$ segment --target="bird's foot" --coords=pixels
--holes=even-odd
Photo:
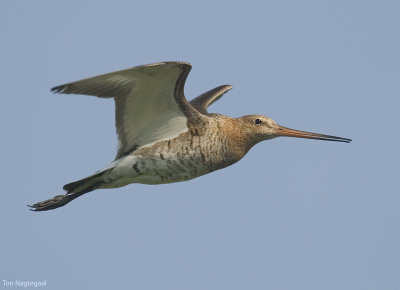
[[[31,209],[29,210],[36,211],[44,211],[54,209],[63,206],[72,200],[71,195],[67,194],[63,194],[65,195],[59,195],[47,200],[33,204],[32,206],[28,205]]]

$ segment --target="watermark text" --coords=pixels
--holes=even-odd
[[[2,282],[2,286],[5,287],[25,287],[23,288],[31,287],[35,288],[40,287],[46,287],[47,285],[47,280],[39,281],[32,281],[14,280],[4,280],[3,278]]]

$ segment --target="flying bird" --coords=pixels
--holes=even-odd
[[[206,92],[189,102],[184,95],[184,85],[192,65],[184,62],[165,62],[145,65],[93,77],[55,87],[50,90],[56,93],[91,95],[101,98],[113,98],[115,102],[116,129],[119,143],[115,159],[103,169],[83,179],[64,185],[66,193],[30,206],[35,211],[45,211],[63,206],[81,195],[97,189],[116,188],[132,183],[153,184],[160,184],[186,181],[234,164],[244,157],[253,146],[262,141],[284,136],[351,143],[351,139],[291,129],[281,126],[268,117],[260,115],[247,115],[236,119],[220,114],[207,112],[208,106],[218,100],[221,96],[233,87],[229,85],[223,85]]]

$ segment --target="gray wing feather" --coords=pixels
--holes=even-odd
[[[114,98],[116,105],[116,124],[119,143],[116,159],[138,148],[160,141],[173,138],[188,130],[187,124],[189,120],[195,120],[201,116],[188,102],[184,95],[184,85],[191,68],[191,64],[180,62],[167,62],[146,65],[101,75],[55,87],[51,91],[58,93],[91,95],[103,98]]]
[[[201,113],[205,115],[209,115],[208,114],[207,108],[213,103],[220,99],[222,96],[224,94],[231,89],[232,89],[232,85],[222,85],[206,92],[201,95],[190,101],[190,104],[195,108]]]

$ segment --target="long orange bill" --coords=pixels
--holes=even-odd
[[[351,139],[334,136],[319,134],[320,133],[315,133],[297,130],[288,128],[281,126],[279,126],[276,130],[276,135],[279,136],[284,136],[302,138],[313,139],[329,141],[333,141],[350,143],[352,141]]]

